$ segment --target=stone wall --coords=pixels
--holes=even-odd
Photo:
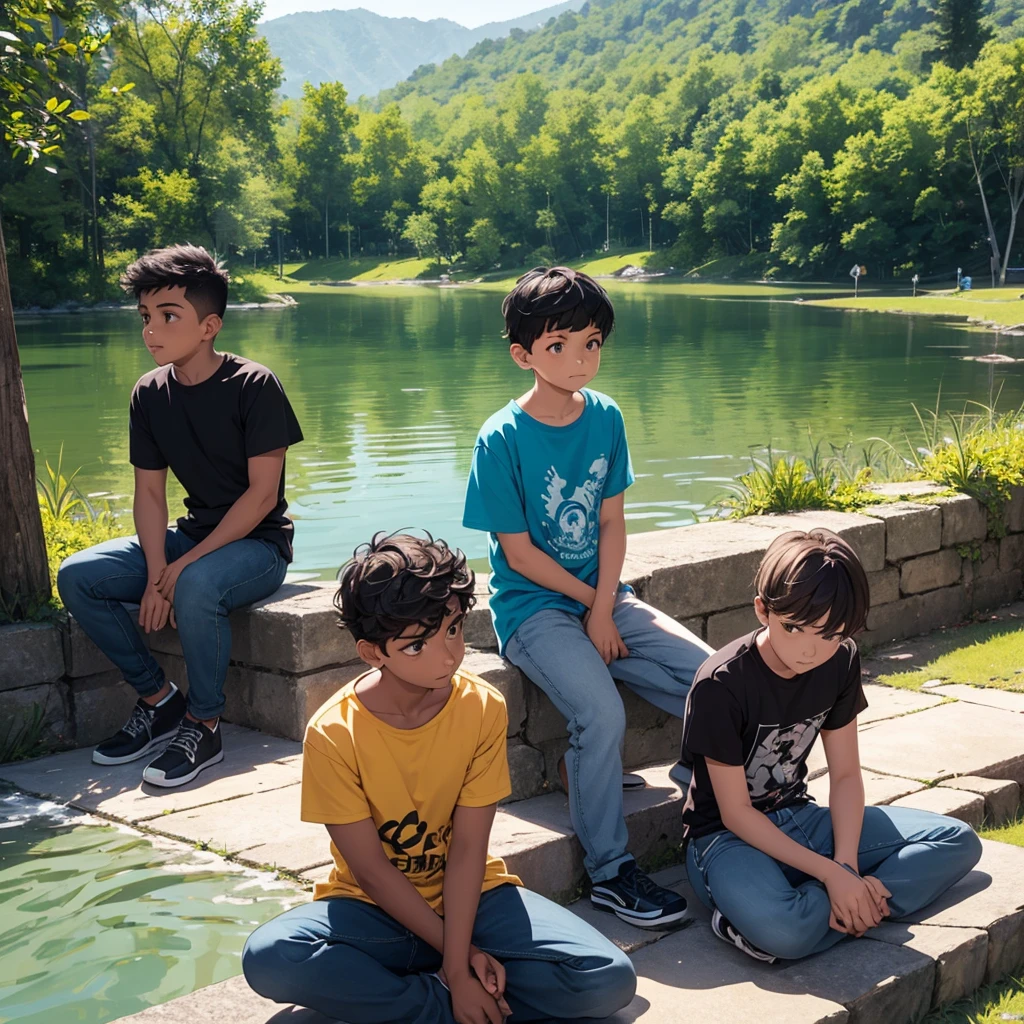
[[[860,645],[869,646],[959,622],[978,612],[1011,602],[1021,595],[1024,560],[1024,487],[1014,494],[999,528],[990,532],[985,508],[968,496],[930,497],[919,484],[883,487],[890,497],[914,496],[857,513],[810,512],[704,524],[630,536],[623,576],[643,599],[668,613],[716,648],[754,627],[752,580],[758,563],[774,536],[789,530],[826,526],[849,540],[870,576],[872,607]],[[226,720],[299,741],[309,717],[331,694],[363,670],[350,635],[336,626],[332,583],[287,583],[270,599],[233,615],[232,659],[226,683]],[[49,746],[90,746],[117,730],[130,711],[135,695],[73,620],[68,625],[28,624],[0,627],[0,741],[7,725],[40,706],[44,713],[44,738]],[[509,709],[509,756],[515,800],[532,796],[557,783],[556,763],[567,745],[565,723],[547,698],[498,655],[486,599],[486,580],[479,581],[479,603],[466,620],[467,665],[504,693]],[[679,724],[622,688],[629,723],[623,761],[630,768],[673,759],[678,753]],[[176,633],[169,629],[153,635],[149,644],[171,679],[187,688],[187,673]]]

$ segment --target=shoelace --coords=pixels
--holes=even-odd
[[[195,763],[198,746],[202,739],[202,731],[198,724],[183,722],[179,727],[178,731],[173,740],[168,745],[167,750],[176,749],[181,750],[191,763]]]
[[[633,886],[642,896],[653,899],[657,902],[662,903],[666,902],[666,897],[663,889],[648,876],[633,865],[627,871],[627,882]]]
[[[137,703],[132,711],[129,721],[125,726],[123,731],[133,738],[144,732],[151,735],[152,727],[152,713],[145,710]]]

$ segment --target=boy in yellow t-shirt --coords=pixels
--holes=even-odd
[[[317,885],[313,902],[284,913],[249,936],[242,965],[251,988],[269,998],[312,1008],[332,1018],[369,1024],[500,1024],[510,1013],[516,1021],[607,1017],[630,1002],[637,984],[632,964],[620,950],[575,915],[525,888],[487,848],[497,801],[510,794],[506,748],[507,714],[501,693],[460,667],[465,650],[461,624],[473,603],[474,578],[463,555],[437,539],[379,533],[343,569],[335,603],[369,670],[326,701],[308,724],[304,745],[302,819],[326,824],[335,865],[327,882]]]

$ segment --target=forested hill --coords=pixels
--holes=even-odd
[[[526,70],[539,75],[548,89],[579,88],[594,96],[606,109],[623,105],[635,95],[660,93],[670,79],[680,74],[692,51],[705,44],[717,52],[752,56],[751,68],[788,77],[790,85],[837,69],[853,52],[873,49],[896,55],[900,66],[913,73],[921,71],[922,57],[934,45],[932,0],[589,0],[576,12],[565,12],[535,32],[512,31],[507,38],[481,42],[463,56],[453,56],[437,67],[426,63],[406,81],[379,96],[379,105],[415,94],[443,103],[460,93],[490,94],[506,79]],[[1024,4],[1019,0],[989,0],[987,21],[999,39],[1024,37]]]
[[[568,10],[577,10],[584,0],[566,0],[558,4],[506,22],[493,22],[471,29],[441,17],[425,21],[414,18],[385,17],[363,9],[301,12],[269,20],[258,26],[282,64],[283,76],[281,91],[284,96],[301,96],[302,84],[341,81],[350,96],[371,96],[399,82],[424,63],[445,61],[450,56],[464,54],[480,40],[501,38],[514,30],[531,30]]]

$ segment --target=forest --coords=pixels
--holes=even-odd
[[[735,272],[798,279],[837,279],[856,261],[879,281],[944,274],[957,264],[997,279],[1024,261],[1020,213],[1024,198],[1024,14],[1017,0],[592,0],[531,32],[479,43],[464,56],[419,68],[407,81],[375,97],[350,96],[341,82],[306,85],[300,100],[280,97],[281,65],[257,27],[262,6],[249,0],[148,0],[96,9],[92,33],[110,36],[90,61],[78,59],[63,88],[86,116],[67,127],[61,160],[0,163],[0,199],[14,302],[23,306],[110,299],[122,268],[147,248],[184,240],[205,244],[237,268],[349,255],[414,254],[484,272],[628,246],[647,248],[649,264],[685,272],[730,259]],[[59,29],[40,23],[41,37]]]

